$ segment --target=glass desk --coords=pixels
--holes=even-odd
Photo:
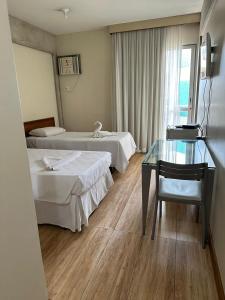
[[[182,164],[187,164],[208,163],[207,179],[207,195],[206,204],[207,210],[206,214],[207,218],[207,224],[209,224],[209,220],[210,210],[212,199],[215,171],[216,168],[212,158],[206,144],[203,140],[157,140],[151,147],[147,153],[142,163],[142,225],[143,235],[145,234],[146,224],[148,205],[149,195],[149,191],[151,179],[151,174],[153,169],[156,169],[158,159],[173,163]]]

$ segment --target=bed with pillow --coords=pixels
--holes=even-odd
[[[129,160],[136,150],[136,146],[132,135],[128,132],[111,132],[101,131],[100,136],[98,137],[94,137],[92,132],[66,132],[65,129],[55,126],[54,118],[48,118],[24,123],[25,131],[27,138],[27,145],[29,148],[52,149],[78,150],[89,151],[106,151],[111,153],[112,157],[112,162],[111,167],[115,168],[122,173],[128,168]]]
[[[88,219],[92,212],[95,210],[106,195],[113,183],[113,180],[109,169],[111,162],[111,154],[107,152],[72,151],[64,150],[32,149],[27,149],[29,159],[33,196],[35,203],[37,218],[39,224],[48,224],[57,225],[75,231],[81,231],[82,225],[88,226]]]

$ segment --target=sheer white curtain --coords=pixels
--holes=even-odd
[[[116,33],[112,35],[113,51],[113,112],[114,130],[121,131],[130,131],[134,137],[137,145],[137,150],[145,152],[154,141],[157,138],[165,137],[165,130],[168,125],[175,124],[179,113],[178,109],[180,57],[181,49],[181,41],[180,26],[152,29],[121,33]]]
[[[162,53],[163,67],[162,73],[164,77],[163,80],[161,96],[161,101],[163,109],[163,123],[162,134],[164,138],[166,134],[166,130],[167,126],[179,124],[180,117],[179,116],[180,111],[179,100],[179,89],[180,71],[181,55],[182,47],[181,26],[173,26],[165,28],[165,37],[163,51]]]
[[[145,152],[155,139],[159,137],[162,121],[162,108],[159,100],[161,97],[161,86],[162,52],[164,40],[164,28],[162,28],[113,34],[112,38],[113,46],[113,96],[114,114],[113,118],[114,122],[114,130],[121,131],[130,131],[134,137],[137,145],[137,150]]]

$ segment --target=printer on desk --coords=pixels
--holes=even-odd
[[[166,136],[167,139],[178,139],[195,140],[199,135],[200,124],[187,124],[185,125],[169,126],[167,127]]]

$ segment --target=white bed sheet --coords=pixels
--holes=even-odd
[[[31,148],[52,149],[78,150],[89,151],[106,151],[112,153],[112,161],[111,166],[115,167],[118,171],[122,173],[126,170],[129,163],[130,157],[135,153],[136,149],[136,145],[132,136],[129,132],[120,132],[112,133],[116,135],[106,136],[102,138],[93,138],[93,133],[89,132],[66,132],[55,136],[45,137],[27,137],[27,146]]]
[[[66,204],[70,202],[73,195],[80,196],[86,192],[104,175],[109,171],[109,167],[111,163],[111,154],[106,152],[81,151],[81,155],[72,162],[62,167],[62,169],[57,171],[47,171],[42,160],[43,156],[52,156],[62,158],[76,151],[40,149],[28,149],[28,154],[30,166],[32,185],[34,200],[50,202],[60,204]]]
[[[35,204],[38,224],[48,224],[57,225],[62,227],[67,228],[74,232],[83,230],[81,225],[88,226],[88,220],[93,211],[97,208],[99,204],[104,198],[108,192],[113,183],[112,177],[109,169],[88,191],[79,196],[75,195],[72,195],[69,203],[65,204],[60,204],[51,202],[43,201],[35,201]]]

